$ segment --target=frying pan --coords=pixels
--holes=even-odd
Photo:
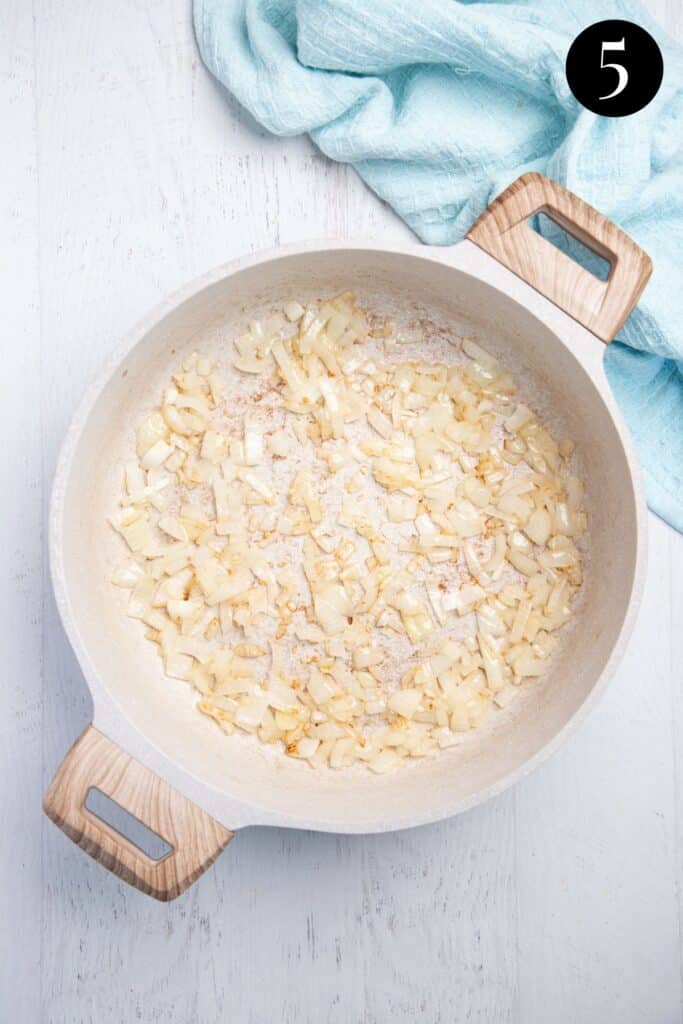
[[[138,326],[86,396],[63,443],[49,511],[51,570],[60,615],[93,696],[94,719],[64,758],[45,795],[44,811],[70,838],[116,875],[159,900],[172,899],[188,887],[211,863],[238,830],[254,824],[351,833],[400,829],[452,816],[500,792],[542,762],[580,722],[612,676],[634,624],[644,578],[645,511],[634,453],[603,372],[603,352],[634,306],[652,270],[648,256],[613,223],[560,186],[533,172],[518,179],[490,205],[461,243],[451,248],[342,242],[300,245],[249,257],[224,266],[187,286]],[[516,375],[522,396],[563,436],[573,437],[586,490],[589,533],[585,582],[569,640],[560,648],[548,677],[520,688],[519,698],[455,746],[381,777],[359,769],[315,770],[245,736],[225,736],[211,721],[193,711],[190,687],[165,679],[153,647],[127,618],[109,576],[115,555],[107,516],[116,505],[117,467],[133,445],[134,429],[186,351],[218,351],[245,318],[259,315],[293,297],[302,300],[351,288],[361,303],[379,312],[410,309],[473,334]],[[100,790],[169,843],[170,853],[156,861],[85,806],[90,790]],[[602,282],[530,228],[526,219],[541,210],[610,263],[609,277]]]

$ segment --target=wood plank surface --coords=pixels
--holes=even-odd
[[[382,1024],[397,1021],[498,1024],[671,1024],[682,1019],[681,924],[683,917],[683,703],[679,638],[683,632],[683,539],[651,515],[650,564],[643,610],[627,657],[599,710],[553,760],[511,792],[450,822],[387,836],[341,837],[265,829],[246,830],[196,885],[169,906],[155,903],[100,869],[41,815],[41,796],[60,759],[91,718],[90,697],[57,618],[48,580],[43,523],[58,446],[84,388],[123,332],[160,298],[199,272],[246,251],[311,237],[412,238],[407,228],[367,190],[349,167],[330,164],[304,139],[274,140],[252,123],[208,76],[195,52],[188,0],[121,0],[118,4],[63,0],[2,0],[0,108],[6,143],[0,167],[4,334],[3,454],[2,643],[7,671],[0,702],[4,770],[0,790],[2,917],[0,928],[0,1021],[27,1024],[171,1024],[326,1024]],[[683,21],[679,0],[650,0],[649,9],[680,39]]]

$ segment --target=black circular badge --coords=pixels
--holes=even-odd
[[[567,56],[565,68],[568,84],[574,96],[584,107],[597,114],[610,117],[628,116],[644,108],[658,92],[663,76],[663,59],[658,44],[646,30],[632,22],[620,20],[605,20],[591,25],[581,32],[572,43]]]

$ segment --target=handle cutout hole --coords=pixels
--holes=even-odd
[[[138,848],[140,852],[152,861],[157,862],[165,858],[173,849],[169,843],[96,787],[91,787],[86,795],[85,807],[89,812],[112,830]]]
[[[588,245],[576,238],[552,217],[547,213],[542,211],[527,220],[527,225],[538,234],[602,282],[606,282],[609,278],[612,267],[611,261]]]

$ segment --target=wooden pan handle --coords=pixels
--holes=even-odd
[[[613,339],[634,307],[652,272],[652,264],[648,255],[625,233],[591,206],[558,184],[532,171],[521,176],[490,204],[468,233],[467,238],[488,253],[608,344]],[[544,212],[568,233],[610,262],[610,271],[607,281],[601,281],[528,226],[526,220],[537,212]]]
[[[45,795],[43,807],[49,817],[65,834],[98,862],[128,883],[154,898],[164,901],[175,899],[209,867],[234,835],[93,727],[89,726],[71,748],[59,767]],[[95,786],[172,846],[172,851],[158,861],[153,860],[134,844],[89,811],[85,804],[89,790]]]

